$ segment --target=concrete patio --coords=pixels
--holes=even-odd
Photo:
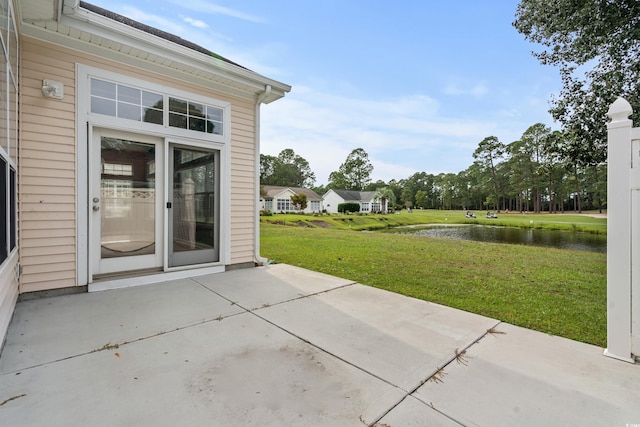
[[[269,266],[109,291],[38,299],[18,303],[0,361],[0,425],[5,426],[354,426],[615,426],[640,425],[640,366],[604,357],[601,348],[520,328],[492,319],[387,292],[345,280],[285,265]]]

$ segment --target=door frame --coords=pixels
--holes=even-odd
[[[229,190],[230,154],[228,146],[209,142],[160,135],[136,130],[94,125],[90,123],[87,126],[87,136],[85,170],[85,200],[84,221],[87,225],[84,237],[86,279],[83,284],[90,284],[94,282],[93,264],[96,260],[95,246],[92,245],[93,233],[91,182],[94,169],[91,165],[92,156],[99,147],[101,135],[105,135],[127,138],[144,142],[155,141],[157,150],[163,152],[160,156],[162,164],[156,163],[156,172],[162,175],[157,177],[156,188],[163,187],[156,195],[161,214],[156,218],[156,234],[159,238],[156,243],[160,247],[161,263],[158,274],[145,275],[145,280],[136,279],[136,270],[130,270],[132,275],[127,275],[127,270],[120,272],[131,278],[118,281],[109,280],[92,289],[100,290],[135,284],[145,284],[174,277],[180,278],[225,271],[225,265],[230,263],[230,194]],[[218,261],[198,264],[169,267],[169,223],[170,215],[166,214],[166,204],[169,199],[170,183],[169,151],[173,147],[191,148],[197,150],[217,152],[217,164],[219,168],[219,182],[217,187],[219,192],[218,211]],[[81,284],[82,277],[78,276],[78,280]]]
[[[76,269],[76,286],[90,285],[89,290],[98,290],[152,283],[162,280],[189,277],[223,271],[231,262],[231,102],[215,98],[215,92],[208,92],[200,94],[159,83],[113,72],[78,63],[76,67],[76,125],[77,144],[76,149]],[[166,151],[169,143],[219,151],[220,171],[219,248],[219,262],[208,265],[195,265],[165,269],[157,275],[149,275],[126,279],[122,279],[117,283],[107,280],[94,283],[90,270],[89,245],[89,216],[87,207],[89,203],[89,155],[88,150],[94,126],[96,127],[163,138]],[[91,113],[90,102],[90,78],[104,79],[180,98],[216,106],[224,110],[224,135],[215,135],[127,120]],[[175,81],[179,88],[181,82]],[[166,258],[163,265],[167,265]]]
[[[165,228],[166,235],[164,249],[165,247],[165,271],[193,268],[194,264],[200,266],[207,265],[214,265],[220,262],[221,255],[220,250],[221,243],[220,232],[221,228],[220,221],[221,214],[220,189],[221,174],[220,171],[221,160],[220,162],[221,151],[213,147],[206,147],[178,142],[174,139],[167,139],[165,146],[165,194],[167,207],[166,211]],[[215,259],[214,261],[203,261],[199,263],[186,263],[172,266],[172,256],[178,260],[186,258],[189,255],[178,253],[173,253],[172,247],[174,235],[174,226],[173,217],[175,210],[175,203],[173,191],[173,177],[174,173],[173,164],[174,155],[176,149],[185,150],[190,150],[214,154],[214,173],[215,177],[214,188],[214,246],[211,253]],[[169,209],[169,202],[174,206]]]

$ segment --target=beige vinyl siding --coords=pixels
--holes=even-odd
[[[19,171],[20,199],[20,241],[23,269],[20,292],[26,292],[72,286],[77,285],[76,270],[77,251],[87,251],[86,247],[76,248],[76,211],[86,206],[76,206],[76,133],[75,112],[76,64],[80,63],[174,88],[231,103],[231,264],[254,261],[254,234],[256,209],[255,170],[255,101],[224,94],[184,81],[179,81],[102,58],[23,36],[21,55],[21,163]],[[52,100],[43,97],[40,90],[43,79],[57,80],[64,84],[64,100]],[[78,143],[86,143],[84,134],[79,136]]]
[[[255,145],[255,103],[247,101],[232,104],[232,121],[231,180],[231,264],[237,264],[255,261],[255,216],[257,212],[256,202],[257,198],[255,175],[256,166],[255,161],[256,154]]]
[[[21,54],[21,113],[19,185],[20,239],[22,272],[20,291],[25,292],[72,286],[76,286],[76,213],[75,130],[75,67],[70,55],[54,48],[34,45],[23,39]],[[62,82],[65,87],[64,100],[54,100],[43,97],[40,88],[44,78]]]

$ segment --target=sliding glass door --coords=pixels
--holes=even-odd
[[[171,145],[169,149],[169,199],[167,204],[169,215],[169,242],[168,261],[169,267],[208,263],[219,261],[219,177],[219,155],[217,151],[207,151],[186,147]]]
[[[93,276],[141,270],[165,270],[178,267],[219,262],[220,222],[220,199],[219,195],[220,157],[218,150],[208,150],[170,143],[165,139],[125,132],[94,129],[90,154],[90,185],[89,198],[91,271]]]

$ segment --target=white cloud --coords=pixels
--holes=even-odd
[[[239,10],[221,6],[208,0],[169,0],[168,2],[179,6],[186,9],[192,10],[201,14],[212,14],[223,15],[251,22],[264,22],[263,18],[243,12]]]
[[[166,18],[158,14],[147,13],[135,7],[125,5],[118,13],[145,24],[178,36],[190,41],[225,57],[232,61],[261,74],[272,76],[283,75],[283,70],[267,65],[272,59],[274,55],[281,56],[287,48],[280,44],[262,44],[250,50],[240,50],[233,44],[233,40],[227,35],[212,31],[204,21],[182,16],[182,21]],[[182,6],[193,8],[195,3],[191,1],[185,1]],[[182,25],[183,22],[189,25]]]
[[[449,95],[453,95],[457,96],[461,95],[479,97],[488,93],[489,91],[485,84],[481,83],[475,85],[471,87],[461,87],[458,85],[453,83],[448,85],[443,88],[443,93]]]
[[[182,20],[187,23],[197,28],[203,29],[207,29],[209,27],[208,26],[205,22],[188,17],[182,17]]]
[[[150,14],[140,10],[140,9],[130,6],[124,6],[122,10],[117,12],[131,19],[162,30],[175,35],[181,35],[184,31],[184,27],[174,20],[165,18],[157,14]]]
[[[440,113],[437,100],[423,95],[416,95],[385,99],[356,99],[325,92],[315,92],[312,88],[294,85],[292,93],[272,104],[262,107],[261,128],[261,153],[275,155],[286,148],[290,148],[309,161],[311,168],[315,172],[318,184],[326,183],[330,172],[337,170],[352,150],[360,147],[366,151],[374,167],[373,181],[405,178],[418,171],[443,171],[442,157],[447,156],[457,159],[446,166],[457,168],[449,171],[458,172],[471,165],[469,159],[478,142],[495,131],[496,124],[480,120],[471,120],[461,117],[449,117]]]
[[[375,158],[371,160],[375,167],[373,183],[379,180],[389,183],[388,182],[393,179],[398,180],[407,178],[417,172],[422,171],[418,169],[398,164],[388,163],[383,159]]]

